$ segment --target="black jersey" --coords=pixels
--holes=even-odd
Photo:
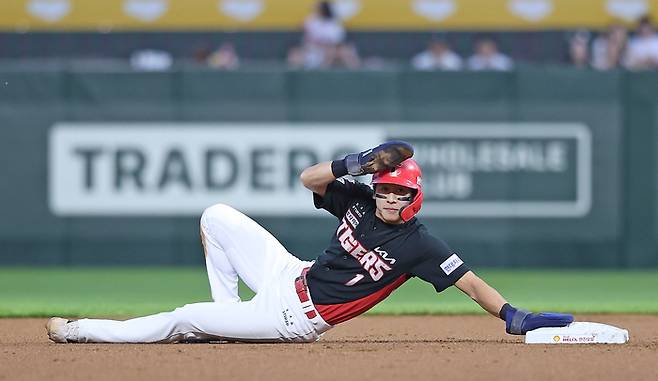
[[[466,273],[469,269],[455,253],[441,240],[429,234],[425,226],[414,218],[400,225],[387,224],[375,215],[376,207],[372,188],[360,183],[334,181],[328,185],[324,197],[314,194],[315,207],[327,210],[339,219],[340,223],[327,248],[317,259],[306,275],[310,294],[319,313],[330,324],[340,323],[364,312],[385,298],[394,290],[411,277],[416,276],[430,283],[440,292],[452,285]]]

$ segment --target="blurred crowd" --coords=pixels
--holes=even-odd
[[[570,40],[569,47],[570,63],[577,67],[590,68],[601,70],[608,70],[618,68],[625,68],[631,70],[653,70],[658,69],[658,35],[649,17],[643,17],[639,21],[636,29],[632,35],[622,24],[613,24],[603,33],[593,38],[590,32],[584,30],[576,32]]]
[[[644,17],[638,20],[636,29],[630,32],[623,23],[614,23],[605,32],[595,33],[585,30],[575,31],[568,40],[568,63],[579,68],[590,68],[598,70],[608,70],[618,68],[633,70],[647,70],[658,69],[658,35],[649,17]],[[357,69],[382,67],[382,60],[374,58],[361,58],[356,44],[348,40],[346,29],[330,1],[320,1],[312,13],[305,19],[301,41],[287,51],[286,63],[289,68],[305,70],[336,68]],[[411,57],[408,63],[414,70],[438,70],[447,71],[468,70],[475,71],[484,70],[505,71],[513,69],[515,65],[514,60],[499,49],[496,39],[492,36],[482,35],[476,39],[471,53],[463,56],[459,55],[445,38],[434,38],[429,41],[425,49]],[[240,67],[241,61],[234,45],[228,42],[224,42],[214,50],[202,48],[195,55],[195,61],[214,69],[232,70]],[[142,50],[132,53],[131,64],[135,69],[146,70],[162,70],[171,66],[174,60],[169,53],[157,50]]]

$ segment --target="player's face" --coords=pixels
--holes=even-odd
[[[410,204],[413,198],[413,190],[406,187],[394,184],[376,184],[375,189],[376,212],[376,216],[385,222],[391,224],[399,224],[404,222],[400,216],[400,212],[402,209]]]

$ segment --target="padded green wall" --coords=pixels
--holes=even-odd
[[[0,264],[202,264],[203,256],[197,240],[198,226],[197,218],[54,217],[48,209],[47,132],[54,123],[64,121],[104,122],[175,121],[344,122],[582,122],[590,127],[593,139],[593,210],[584,218],[457,218],[425,219],[427,226],[475,266],[622,267],[658,266],[658,235],[656,191],[658,184],[655,132],[658,119],[658,73],[596,72],[552,67],[523,69],[508,73],[453,73],[398,71],[343,71],[309,72],[270,70],[223,72],[200,70],[180,70],[163,73],[118,72],[99,68],[93,70],[51,69],[0,70]],[[263,218],[253,216],[280,239],[290,251],[304,258],[313,258],[323,249],[336,225],[332,218]]]

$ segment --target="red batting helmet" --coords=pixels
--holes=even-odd
[[[403,221],[408,221],[416,214],[420,211],[423,199],[423,194],[421,185],[422,179],[422,172],[417,162],[410,158],[403,161],[393,169],[380,172],[373,175],[372,180],[372,185],[381,183],[390,184],[394,184],[414,189],[416,193],[411,203],[400,211],[400,215]]]

